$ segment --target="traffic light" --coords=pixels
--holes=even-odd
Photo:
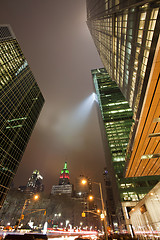
[[[21,216],[21,220],[23,220],[24,219],[24,215],[22,214]]]
[[[85,212],[82,212],[82,217],[85,217]]]
[[[46,211],[44,211],[44,215],[46,215]]]

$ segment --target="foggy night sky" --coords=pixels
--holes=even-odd
[[[83,174],[90,177],[95,181],[103,181],[102,173],[105,166],[105,161],[97,114],[95,105],[90,111],[87,120],[82,123],[76,120],[74,125],[70,124],[74,112],[78,107],[93,91],[91,69],[103,67],[96,49],[86,24],[86,5],[85,0],[1,0],[0,5],[0,24],[10,24],[15,35],[26,58],[38,84],[45,99],[45,103],[31,137],[14,180],[15,186],[25,185],[34,170],[38,169],[44,178],[45,191],[50,192],[53,184],[58,184],[58,178],[66,160],[67,161],[71,179],[71,183],[75,184],[76,176]]]

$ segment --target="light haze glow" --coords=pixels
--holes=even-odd
[[[81,145],[81,141],[83,141],[80,136],[79,133],[84,130],[85,126],[89,120],[89,118],[93,105],[94,101],[96,101],[96,95],[97,94],[93,93],[89,96],[77,106],[74,110],[67,113],[62,116],[61,117],[58,122],[58,124],[53,127],[54,132],[57,134],[57,139],[58,137],[60,141],[64,143],[64,145],[68,147],[72,146],[76,146],[74,147]]]

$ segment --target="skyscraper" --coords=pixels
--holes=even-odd
[[[37,170],[34,170],[31,177],[29,179],[27,185],[27,190],[31,192],[36,192],[34,193],[38,192],[42,192],[44,189],[44,185],[42,184],[43,178],[40,174],[41,173]]]
[[[134,124],[132,126],[126,157],[127,158],[126,173],[126,177],[134,177],[143,176],[160,175],[159,160],[159,148],[158,144],[159,130],[159,106],[158,106],[160,86],[159,85],[159,67],[157,63],[160,61],[160,55],[159,51],[160,45],[160,11],[159,13],[160,2],[153,0],[139,1],[135,0],[131,1],[116,0],[116,1],[111,0],[107,1],[99,0],[87,0],[87,23],[96,46],[102,61],[106,69],[110,76],[118,85],[133,111]]]
[[[44,103],[44,99],[37,84],[33,75],[23,54],[19,45],[11,29],[9,26],[0,26],[0,62],[1,66],[0,73],[1,77],[0,86],[0,151],[0,207],[2,206],[11,183],[15,175],[24,152],[40,112]]]
[[[63,185],[70,184],[70,180],[68,179],[70,179],[69,174],[69,170],[67,168],[67,162],[65,162],[63,170],[61,172],[59,179],[59,185]]]
[[[146,193],[160,180],[159,176],[144,177],[134,178],[128,178],[128,179],[124,177],[125,163],[125,158],[128,141],[131,128],[133,121],[132,117],[133,115],[132,111],[116,83],[111,79],[109,75],[104,68],[100,69],[96,69],[91,71],[94,84],[95,87],[100,108],[104,126],[101,126],[102,131],[105,131],[107,138],[111,155],[112,164],[110,164],[110,159],[108,159],[106,163],[109,176],[111,181],[113,181],[115,176],[116,178],[120,196],[120,201],[122,204],[124,213],[127,209],[127,208],[135,205],[137,201],[143,198]],[[118,206],[116,196],[114,196],[116,205]],[[114,172],[112,172],[112,165],[114,169]],[[110,153],[106,152],[106,156]],[[111,212],[114,209],[110,209]],[[103,147],[106,148],[106,145]],[[113,194],[115,195],[115,191]]]
[[[158,41],[160,30],[160,16],[159,9],[160,5],[159,1],[151,0],[144,1],[140,0],[127,1],[119,0],[110,0],[106,1],[102,0],[87,0],[87,23],[103,64],[112,80],[116,82],[129,104],[133,111],[133,117],[135,121],[132,127],[132,134],[130,134],[129,143],[127,151],[127,157],[130,158],[133,144],[136,133],[147,86],[155,52]],[[131,175],[135,177],[135,174]]]
[[[87,0],[87,23],[103,64],[112,80],[117,82],[117,84],[128,102],[130,107],[132,108],[135,115],[139,116],[139,112],[141,108],[151,68],[155,50],[159,35],[160,18],[159,13],[160,2],[153,0],[149,1],[135,0],[132,1],[128,0],[110,0],[106,1],[102,0]]]
[[[132,147],[131,143],[128,149],[127,160],[126,177],[150,176],[155,175],[160,175],[160,143],[159,139],[160,133],[159,131],[160,127],[160,116],[159,118],[160,106],[159,104],[160,100],[160,83],[159,79],[160,73],[160,37],[155,51],[155,54],[150,74],[144,101],[139,119],[133,147]]]
[[[59,179],[59,185],[53,185],[52,187],[51,194],[56,195],[66,194],[71,196],[72,194],[72,188],[73,188],[72,184],[70,184],[69,170],[67,168],[67,162],[65,162],[63,170],[61,172]]]

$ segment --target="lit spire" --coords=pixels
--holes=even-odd
[[[66,173],[70,174],[69,173],[69,172],[67,168],[67,162],[65,162],[63,170],[62,169],[61,174]]]

